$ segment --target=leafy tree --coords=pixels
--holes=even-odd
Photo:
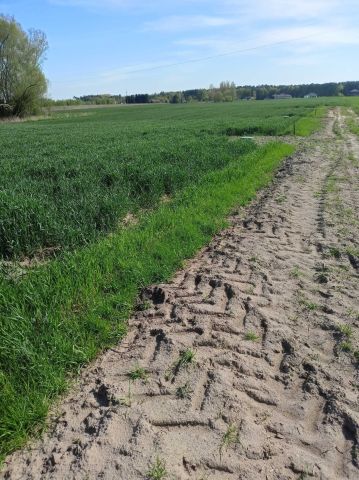
[[[216,90],[213,95],[213,101],[216,102],[220,102],[224,101],[223,93],[219,90]]]
[[[178,92],[174,94],[170,100],[170,103],[175,103],[173,104],[181,103],[182,99],[181,94]]]
[[[42,70],[42,62],[48,46],[45,34],[38,30],[30,30],[27,34],[13,17],[7,17],[0,14],[0,100],[1,110],[19,116],[23,116],[30,113],[35,113],[39,105],[47,90],[47,82]]]

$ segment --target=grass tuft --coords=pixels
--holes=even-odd
[[[250,331],[245,333],[245,340],[250,341],[252,341],[257,342],[259,339],[259,337],[255,332],[251,331]]]
[[[158,457],[157,457],[154,463],[151,465],[149,470],[147,474],[147,479],[150,480],[162,480],[166,478],[168,474],[167,469],[166,471],[166,466],[165,462]]]
[[[353,336],[353,330],[351,326],[346,324],[344,324],[339,326],[339,330],[342,334],[344,336],[349,339]]]
[[[126,374],[130,379],[132,381],[140,380],[147,381],[148,377],[148,372],[142,367],[138,366]]]
[[[351,343],[348,339],[340,344],[340,347],[341,351],[348,353],[352,352],[352,350],[353,348]]]
[[[170,380],[172,381],[177,374],[182,368],[186,368],[186,367],[194,362],[195,357],[195,353],[192,349],[188,349],[180,353],[178,360],[170,367],[165,376],[166,380]]]
[[[291,277],[295,278],[299,278],[302,274],[302,272],[298,266],[295,266],[290,273]]]
[[[191,391],[189,386],[187,383],[182,386],[178,387],[176,391],[176,396],[181,399],[189,399],[191,395],[192,391]]]
[[[240,443],[240,441],[238,429],[234,424],[230,424],[227,429],[222,438],[222,440],[220,446],[220,457],[222,458],[223,451],[229,448],[229,447]]]

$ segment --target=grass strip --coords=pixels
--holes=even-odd
[[[350,131],[352,133],[356,135],[359,135],[359,121],[358,117],[353,117],[355,118],[350,118],[347,120],[347,124]]]
[[[126,333],[126,320],[133,310],[139,290],[146,285],[165,281],[203,246],[208,243],[213,235],[227,225],[226,218],[234,206],[246,204],[253,199],[257,190],[268,184],[282,159],[294,152],[294,147],[278,143],[271,143],[220,170],[207,174],[198,185],[188,187],[176,195],[171,202],[160,205],[156,212],[143,214],[138,224],[110,235],[97,243],[30,271],[23,277],[0,278],[0,421],[0,453],[2,457],[23,445],[29,436],[42,430],[50,404],[69,385],[69,375],[74,374],[104,348],[119,340]]]
[[[307,116],[299,119],[295,122],[295,134],[299,136],[305,136],[303,137],[309,136],[320,129],[323,122],[323,118],[326,118],[328,108],[323,106],[315,109]]]

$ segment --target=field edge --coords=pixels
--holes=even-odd
[[[36,269],[19,281],[6,282],[1,278],[2,294],[0,301],[0,312],[5,317],[0,329],[4,339],[4,347],[0,356],[4,371],[0,373],[0,403],[5,406],[0,415],[1,458],[24,445],[31,435],[43,429],[50,404],[69,386],[69,373],[75,373],[103,350],[121,339],[126,334],[126,321],[135,308],[142,309],[147,305],[137,303],[139,291],[147,285],[166,281],[219,231],[227,225],[227,218],[233,208],[246,205],[254,198],[257,191],[269,184],[283,159],[294,153],[294,146],[280,143],[271,143],[220,170],[206,175],[198,185],[186,188],[174,197],[172,201],[162,204],[155,212],[143,214],[138,223],[85,248]]]

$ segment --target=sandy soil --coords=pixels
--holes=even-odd
[[[143,293],[143,301],[149,308],[132,318],[129,336],[118,348],[110,350],[84,371],[73,391],[59,407],[51,429],[43,440],[9,458],[0,477],[4,479],[193,479],[197,480],[320,479],[359,479],[359,439],[358,370],[353,351],[358,349],[359,305],[358,211],[359,199],[359,140],[347,131],[342,114],[337,110],[331,113],[323,131],[302,142],[300,150],[283,165],[271,187],[262,193],[250,207],[232,216],[232,226],[218,235],[170,284],[154,286]],[[146,378],[130,380],[127,373],[137,368],[137,377],[145,376],[138,366],[146,371]],[[168,474],[154,476],[156,461]]]

